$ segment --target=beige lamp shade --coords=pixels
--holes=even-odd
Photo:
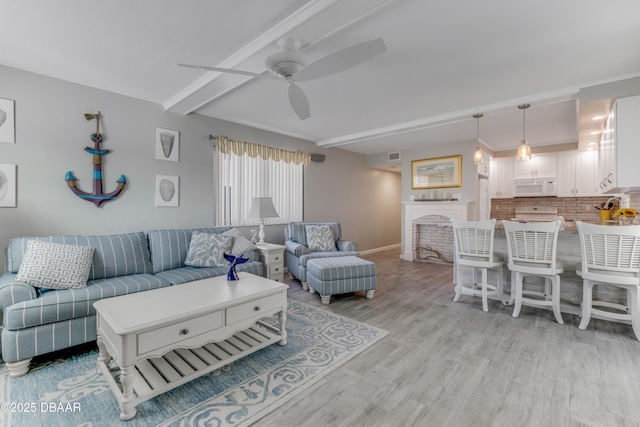
[[[265,234],[264,231],[264,218],[271,218],[279,216],[275,208],[271,197],[254,197],[252,201],[249,211],[247,215],[248,218],[259,218],[259,228],[260,226],[259,235],[260,241],[259,239],[258,245],[266,243],[264,241]]]
[[[261,218],[259,219],[277,217],[279,216],[275,208],[271,197],[254,197],[252,201],[248,214],[248,218]]]

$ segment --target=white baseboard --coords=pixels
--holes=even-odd
[[[361,255],[366,255],[374,253],[381,252],[393,249],[399,249],[401,246],[401,242],[397,244],[391,245],[383,247],[377,248],[372,249],[360,252]]]

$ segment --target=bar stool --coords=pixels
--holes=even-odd
[[[508,267],[512,273],[512,290],[511,301],[515,301],[513,317],[519,317],[522,304],[537,307],[552,307],[556,321],[560,324],[564,324],[560,310],[560,275],[563,271],[563,264],[556,260],[557,239],[561,221],[556,220],[551,222],[535,222],[523,223],[508,221],[502,222],[507,237],[508,259]],[[524,289],[524,279],[528,276],[535,276],[545,278],[544,292],[532,289]],[[525,297],[525,295],[539,297],[543,299]]]
[[[451,219],[454,235],[454,241],[455,263],[454,267],[455,293],[453,301],[457,301],[462,294],[482,297],[483,311],[488,312],[488,304],[487,299],[489,295],[496,295],[503,303],[503,282],[502,278],[504,261],[501,255],[493,253],[494,242],[495,220],[475,221],[463,221]],[[461,272],[462,267],[473,267],[472,281],[464,284]],[[489,284],[487,278],[489,269],[495,269],[497,273],[497,284]],[[476,269],[481,269],[481,282],[476,284]]]
[[[616,320],[631,321],[632,326],[636,339],[640,340],[640,304],[639,300],[640,278],[640,226],[635,225],[625,226],[606,226],[589,224],[578,221],[577,225],[580,237],[582,262],[576,266],[576,273],[583,278],[583,291],[582,318],[578,328],[584,330],[588,326],[592,314],[608,320]],[[609,285],[627,290],[627,305],[622,304],[593,300],[593,287],[599,285]],[[593,306],[617,310],[613,311],[598,309]]]

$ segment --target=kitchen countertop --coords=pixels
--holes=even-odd
[[[581,263],[581,252],[579,235],[576,224],[572,221],[566,223],[565,229],[559,232],[556,259],[564,265],[564,271],[560,276],[560,289],[561,311],[570,314],[579,315],[583,287],[582,278],[576,274],[576,264]],[[506,262],[508,258],[505,229],[496,227],[494,246],[494,252],[503,256]],[[606,300],[622,303],[626,302],[626,291],[615,288],[606,287],[606,289],[599,289],[600,297]],[[537,277],[527,277],[525,281],[535,288],[542,291],[544,281]],[[506,292],[510,292],[511,273],[505,264],[503,275]]]
[[[569,221],[565,221],[564,226],[560,230],[561,233],[578,233],[577,225],[575,221],[567,220]],[[589,220],[585,220],[584,223],[600,225],[619,225],[618,220],[595,220],[591,221]],[[503,229],[502,224],[502,220],[496,220],[496,229]],[[633,225],[638,225],[640,224],[637,219],[634,218]]]
[[[557,248],[556,259],[564,265],[564,271],[560,276],[560,288],[561,312],[579,316],[581,312],[583,285],[582,278],[576,274],[576,264],[581,263],[581,251],[579,233],[574,221],[565,221],[565,227],[559,232]],[[505,293],[509,294],[511,290],[511,273],[507,267],[508,254],[506,236],[502,224],[502,220],[497,220],[494,236],[494,253],[502,256],[506,262],[503,271],[503,280]],[[626,303],[627,299],[626,290],[612,287],[601,287],[599,298],[611,302]],[[544,291],[544,281],[539,277],[530,277],[525,278],[529,288],[533,287],[540,291]],[[596,221],[583,221],[587,223],[607,225],[616,225],[618,221]],[[471,276],[472,272],[463,270],[462,275],[466,278]],[[495,279],[496,271],[490,271],[490,281]],[[636,218],[633,224],[640,224]]]

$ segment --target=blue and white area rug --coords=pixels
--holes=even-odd
[[[64,426],[100,427],[105,426],[245,426],[257,421],[321,379],[339,366],[365,350],[386,335],[386,331],[290,299],[286,325],[288,334],[286,346],[272,345],[209,374],[194,380],[137,406],[137,416],[125,422],[119,420],[120,411],[115,398],[96,367],[98,351],[94,346],[87,346],[84,351],[76,349],[74,354],[54,359],[35,359],[30,372],[20,378],[10,378],[4,364],[0,364],[0,425],[9,427]]]

